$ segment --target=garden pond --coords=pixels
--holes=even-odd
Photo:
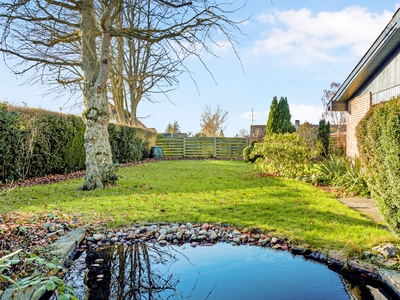
[[[116,299],[120,300],[137,299],[393,299],[389,291],[364,278],[338,273],[321,263],[285,251],[249,245],[234,246],[229,243],[218,243],[211,246],[192,247],[188,244],[177,246],[169,245],[161,246],[156,243],[144,243],[110,245],[101,249],[84,251],[64,280],[75,289],[76,296],[81,300]]]

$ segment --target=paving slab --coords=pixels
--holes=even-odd
[[[375,222],[380,223],[384,222],[375,203],[373,199],[366,198],[348,197],[350,198],[344,197],[346,198],[338,198],[338,199],[341,203],[346,205],[349,207],[362,213],[374,221]]]
[[[51,257],[55,257],[60,259],[60,265],[67,259],[69,254],[71,253],[74,248],[79,246],[80,242],[82,241],[85,236],[86,230],[84,229],[74,229],[67,234],[61,237],[49,246],[49,254]]]

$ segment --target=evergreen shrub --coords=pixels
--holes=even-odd
[[[325,121],[326,120],[322,119],[319,122],[319,126],[317,132],[316,141],[318,150],[320,155],[324,157],[327,157],[329,153],[330,137],[330,123]]]
[[[254,163],[255,161],[258,157],[256,156],[251,156],[250,158],[250,155],[252,152],[254,148],[254,145],[258,142],[256,141],[251,141],[249,145],[243,149],[243,158],[245,162],[249,162]]]
[[[130,162],[137,161],[141,159],[143,154],[142,149],[142,139],[137,136],[136,132],[134,127],[126,126],[122,125],[118,125],[110,123],[108,127],[109,137],[112,153],[114,163],[125,163]]]
[[[21,135],[21,141],[20,141],[22,157],[20,159],[19,169],[21,174],[21,179],[48,175],[51,174],[63,174],[83,169],[85,160],[85,154],[83,144],[83,138],[85,130],[85,126],[80,117],[47,111],[39,109],[19,108],[11,107],[13,111],[19,114],[20,118],[19,128]]]
[[[4,103],[0,103],[0,182],[8,182],[18,180],[21,176],[19,166],[22,152],[21,145],[21,132],[19,129],[20,117],[17,113],[8,111],[8,105]]]
[[[369,196],[369,190],[364,175],[364,171],[358,158],[350,158],[330,156],[319,164],[315,166],[316,171],[314,183],[329,185],[333,188],[339,190],[347,195],[354,196]]]
[[[399,182],[400,174],[400,96],[387,102],[379,104],[372,108],[360,122],[356,128],[356,132],[360,157],[362,162],[365,167],[365,177],[373,199],[375,200],[382,216],[391,231],[398,236],[400,236],[400,186]]]
[[[255,144],[254,149],[250,155],[250,158],[258,157],[255,162],[255,166],[263,173],[275,173],[279,176],[290,178],[295,178],[303,175],[307,169],[311,159],[311,151],[307,146],[305,140],[295,133],[287,133],[285,134],[271,134],[265,136],[263,142]]]

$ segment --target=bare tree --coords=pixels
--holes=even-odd
[[[249,136],[249,132],[245,129],[241,129],[237,135],[239,137],[245,137]]]
[[[107,94],[107,85],[110,73],[110,63],[113,59],[111,52],[112,40],[130,39],[141,40],[155,44],[172,39],[179,45],[189,45],[199,43],[205,47],[205,40],[210,39],[215,28],[224,34],[232,42],[231,31],[238,30],[237,24],[226,17],[233,11],[227,9],[231,3],[214,1],[151,1],[155,14],[167,17],[168,23],[163,23],[163,18],[159,18],[159,27],[151,27],[151,30],[140,27],[130,27],[126,24],[118,21],[125,10],[130,8],[132,1],[116,0],[33,0],[29,1],[5,0],[0,2],[0,27],[2,31],[0,49],[4,56],[4,60],[17,75],[32,72],[34,80],[41,82],[56,82],[64,86],[79,83],[82,90],[85,109],[83,115],[87,129],[85,134],[86,174],[83,189],[88,190],[104,187],[112,173],[112,158],[107,129],[109,117]]]
[[[200,123],[201,127],[201,135],[203,136],[210,137],[223,136],[223,131],[225,128],[224,124],[227,122],[228,111],[224,111],[218,104],[214,112],[212,111],[211,107],[207,105],[204,109],[204,111],[201,117]]]
[[[112,49],[113,67],[110,74],[112,97],[111,101],[118,115],[118,119],[120,123],[124,123],[130,125],[141,126],[137,116],[137,110],[139,102],[144,98],[151,101],[151,94],[160,92],[165,93],[177,86],[178,82],[177,77],[183,72],[177,68],[189,54],[183,50],[180,57],[173,57],[175,49],[169,46],[175,37],[155,43],[151,41],[141,39],[118,37],[112,45]],[[176,21],[167,19],[168,14],[156,12],[160,9],[159,5],[155,7],[150,0],[131,0],[129,3],[129,9],[125,9],[118,18],[118,26],[139,27],[151,32],[163,24]]]
[[[304,123],[300,125],[298,131],[297,129],[297,134],[305,139],[308,148],[314,151],[317,149],[316,144],[317,131],[318,129],[317,127],[308,122],[304,122]]]
[[[152,102],[152,94],[157,93],[165,94],[169,91],[178,87],[178,76],[188,71],[184,63],[186,58],[194,56],[198,57],[202,63],[200,52],[205,51],[215,55],[205,42],[209,36],[210,27],[215,27],[226,36],[232,47],[234,48],[234,41],[229,33],[227,26],[222,27],[214,23],[204,24],[202,19],[198,19],[198,23],[192,33],[184,32],[180,35],[175,35],[156,43],[146,39],[126,38],[118,38],[113,45],[113,68],[110,75],[111,81],[112,98],[111,102],[119,116],[119,122],[133,125],[140,126],[137,114],[138,104],[144,99]],[[177,15],[174,6],[167,7],[153,4],[154,1],[146,0],[129,0],[129,9],[125,9],[118,19],[119,26],[142,28],[149,32],[160,29],[167,25],[172,26],[177,23]],[[191,10],[181,11],[179,18],[185,19],[192,14]],[[235,24],[229,21],[226,25],[232,26],[238,29]],[[219,21],[220,16],[214,16],[210,18]]]
[[[336,143],[334,143],[335,153],[344,153],[346,145],[346,136],[345,136],[347,121],[347,111],[330,111],[328,104],[339,88],[341,84],[333,81],[330,85],[330,89],[326,90],[323,90],[323,96],[321,100],[323,104],[323,110],[322,117],[325,121],[330,123],[331,127],[335,128],[336,132]]]
[[[175,120],[173,124],[169,123],[167,126],[166,130],[164,131],[167,133],[179,133],[181,132],[180,129],[179,123],[176,121]]]

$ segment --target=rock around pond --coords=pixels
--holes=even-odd
[[[116,231],[102,232],[92,233],[83,243],[82,248],[88,250],[94,250],[98,251],[108,247],[116,247],[116,245],[123,245],[123,247],[133,247],[144,244],[149,245],[155,245],[167,248],[179,246],[176,249],[181,249],[186,248],[186,255],[188,249],[196,249],[200,246],[208,246],[216,244],[218,241],[217,247],[222,244],[237,245],[254,245],[262,247],[250,247],[261,249],[264,247],[283,250],[288,250],[281,252],[290,255],[289,251],[295,254],[300,254],[308,258],[328,264],[332,268],[341,269],[345,267],[345,263],[336,257],[328,257],[320,253],[313,252],[305,245],[294,245],[287,239],[282,239],[262,233],[258,230],[254,230],[250,232],[242,232],[233,227],[228,225],[202,224],[194,224],[190,223],[182,224],[150,224],[150,223],[127,228],[123,228]],[[348,264],[349,270],[355,273],[377,280],[381,278],[379,270],[363,263],[354,262],[353,264]],[[388,292],[396,295],[397,291],[394,284],[387,284],[393,289]],[[216,247],[205,247],[208,248],[216,248]],[[244,248],[242,247],[233,247],[236,248]],[[242,275],[244,271],[240,271]]]
[[[381,299],[392,299],[377,287],[352,280],[331,270],[324,265],[283,251],[245,245],[235,247],[227,243],[218,243],[212,246],[190,247],[188,243],[180,246],[173,245],[161,246],[157,243],[143,242],[129,245],[116,244],[103,247],[101,251],[90,250],[84,253],[77,265],[67,277],[67,283],[73,286],[79,299],[226,299],[353,299],[356,294],[364,295],[364,299],[374,299],[374,295],[380,295]]]

